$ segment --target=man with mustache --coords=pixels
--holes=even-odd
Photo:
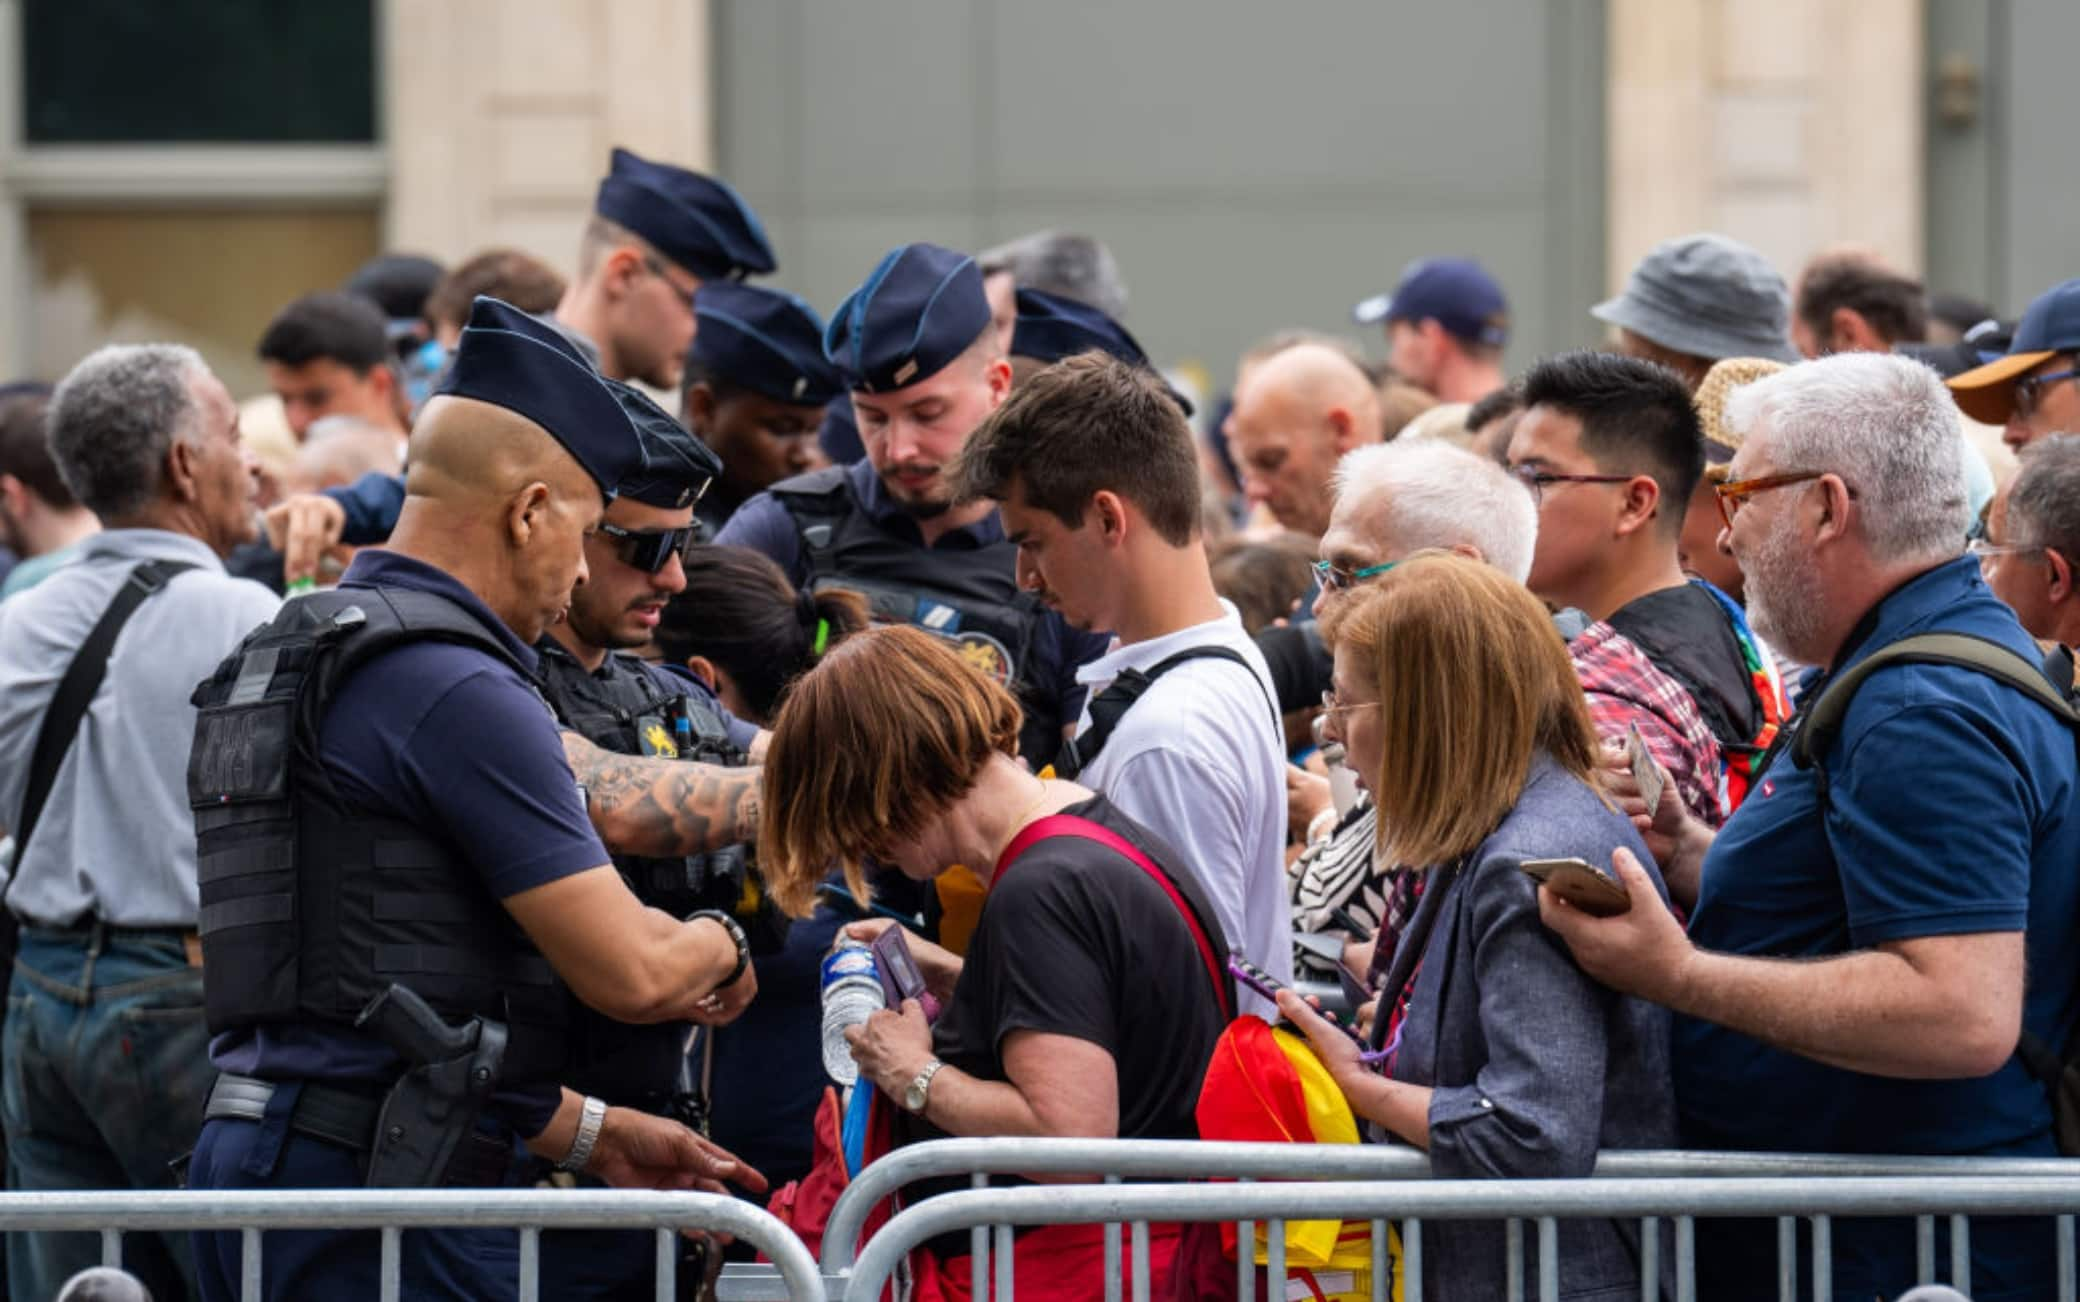
[[[1036,768],[1052,760],[1083,702],[1075,668],[1105,651],[1102,637],[1073,631],[1015,580],[1016,552],[991,501],[955,502],[945,471],[972,432],[1010,391],[1012,377],[976,263],[957,251],[919,242],[893,249],[833,315],[824,340],[826,356],[846,377],[867,458],[783,481],[741,506],[716,542],[751,547],[778,562],[799,589],[840,586],[864,592],[882,622],[910,622],[955,641],[967,660],[1012,687],[1027,715],[1019,750]]]

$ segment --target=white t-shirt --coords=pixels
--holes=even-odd
[[[1187,648],[1209,645],[1231,648],[1248,663],[1249,673],[1231,661],[1213,657],[1190,660],[1169,670],[1125,713],[1101,752],[1076,778],[1175,847],[1230,943],[1280,981],[1292,981],[1292,926],[1282,857],[1285,837],[1284,751],[1275,720],[1270,672],[1232,605],[1223,600],[1224,617],[1133,645],[1114,643],[1108,653],[1078,669],[1076,677],[1094,699],[1122,670],[1147,669]],[[1239,1010],[1277,1016],[1271,1004],[1243,988]],[[1087,706],[1078,733],[1090,726]]]

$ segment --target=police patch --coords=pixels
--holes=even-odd
[[[949,636],[962,660],[1000,685],[1008,687],[1016,671],[1016,667],[1008,650],[1001,641],[987,634],[971,630],[966,630]]]

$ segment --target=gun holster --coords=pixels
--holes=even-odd
[[[405,1059],[408,1069],[384,1098],[371,1146],[367,1182],[369,1187],[410,1188],[443,1185],[457,1148],[470,1134],[498,1079],[508,1034],[505,1024],[474,1017],[461,1027],[449,1026],[409,988],[394,984],[374,997],[356,1020],[357,1027],[372,1030]]]

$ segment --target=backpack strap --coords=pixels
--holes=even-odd
[[[104,679],[115,640],[141,603],[162,589],[173,576],[196,567],[189,562],[160,559],[140,563],[130,571],[93,629],[82,643],[58,685],[38,733],[31,762],[19,824],[15,831],[15,864],[19,868],[64,759]]]
[[[2052,670],[2032,662],[2000,643],[1973,635],[1957,633],[1932,633],[1912,636],[1883,647],[1826,685],[1803,716],[1791,745],[1791,759],[1800,770],[1814,768],[1838,736],[1854,695],[1865,679],[1884,667],[1904,663],[1943,664],[1974,670],[2012,686],[2053,712],[2069,727],[2080,733],[2080,711],[2053,685]]]
[[[1203,645],[1184,649],[1145,669],[1126,668],[1089,703],[1090,726],[1064,743],[1053,765],[1055,776],[1071,781],[1097,757],[1126,713],[1165,673],[1189,661],[1204,659],[1228,660],[1243,668],[1264,696],[1276,723],[1281,713],[1261,680],[1245,658],[1229,646]]]
[[[1034,844],[1053,837],[1070,836],[1100,844],[1138,865],[1163,891],[1186,924],[1212,984],[1224,1020],[1234,1017],[1233,986],[1196,910],[1165,871],[1130,841],[1100,824],[1074,815],[1056,814],[1035,820],[1024,828],[1002,853],[989,882],[993,887],[1014,862]]]

